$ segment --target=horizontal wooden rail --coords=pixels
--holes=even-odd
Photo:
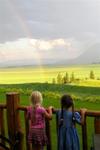
[[[91,117],[100,117],[100,111],[90,110],[89,111],[87,110],[85,115]],[[54,113],[59,110],[57,109],[53,109],[53,113]],[[79,112],[80,114],[80,110],[76,109],[75,112]]]
[[[95,119],[94,125],[95,133],[99,133],[100,131],[100,126],[99,128],[100,123],[98,118],[100,118],[100,111],[91,110],[87,110],[85,116],[85,122],[83,126],[82,124],[82,134],[83,146],[83,150],[88,150],[88,146],[87,135],[87,123],[86,118],[89,117],[94,117]],[[26,146],[27,150],[29,150],[29,145],[27,141],[28,141],[27,139],[28,129],[29,131],[29,126],[28,121],[26,117],[27,113],[27,106],[23,106],[17,105],[17,107],[13,108],[19,111],[17,112],[22,111],[24,112],[25,123],[26,137]],[[47,135],[49,139],[49,140],[48,144],[49,143],[47,147],[47,150],[51,150],[52,149],[51,144],[51,138],[50,127],[50,123],[48,120],[46,123],[46,129]],[[0,104],[1,116],[5,116],[3,114],[3,110],[8,108],[9,107],[5,104]],[[2,133],[5,134],[4,131],[3,125],[1,124]],[[59,109],[53,109],[53,114],[55,114],[55,112]],[[13,96],[12,99],[10,98],[9,97],[10,101],[13,100]],[[1,121],[0,122],[4,122],[4,121],[5,120],[1,118],[3,121]],[[79,112],[81,111],[79,110],[74,110]],[[14,114],[16,117],[16,110]],[[13,101],[14,104],[15,107],[15,101]],[[16,95],[14,99],[17,100],[16,99]],[[9,108],[9,110],[10,114],[11,112]],[[13,127],[16,128],[16,127],[17,126]],[[14,96],[15,94],[12,95]],[[18,99],[19,101],[19,96]],[[20,128],[19,126],[18,129]],[[10,107],[10,103],[9,106]],[[21,147],[20,149],[22,149]],[[10,122],[11,124],[11,121]]]
[[[99,117],[100,115],[100,111],[91,110],[87,111],[89,110],[86,111],[86,116],[93,117]],[[19,110],[23,111],[27,111],[27,106],[19,106],[18,109]],[[59,109],[53,109],[53,113],[54,113]],[[78,111],[76,112],[80,112],[80,110],[75,110],[75,112]]]
[[[93,117],[91,116],[96,117],[100,116],[100,111],[90,110],[88,111],[87,109],[86,116],[90,116]],[[23,111],[27,111],[27,106],[19,106],[18,109],[19,110]],[[0,109],[6,109],[7,108],[6,104],[0,104]],[[58,110],[58,109],[54,109],[53,112],[54,113],[56,113],[54,112]],[[79,110],[74,110],[79,112],[81,111]]]
[[[23,111],[27,111],[27,107],[25,106],[20,106],[19,105],[18,110]]]
[[[6,109],[7,108],[6,104],[0,104],[0,109]]]
[[[93,117],[100,117],[100,111],[87,111],[86,114],[86,116]]]

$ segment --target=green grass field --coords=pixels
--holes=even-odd
[[[15,91],[20,93],[21,97],[21,105],[25,105],[26,106],[30,104],[29,101],[29,97],[30,93],[34,90],[38,90],[42,92],[44,98],[44,102],[43,103],[44,107],[47,107],[51,105],[55,107],[56,108],[60,108],[59,100],[62,94],[65,93],[71,94],[75,102],[75,107],[79,109],[83,107],[93,110],[100,110],[100,80],[91,80],[89,79],[85,80],[85,78],[89,78],[89,74],[91,70],[93,70],[96,78],[100,78],[100,65],[76,65],[78,66],[60,67],[41,67],[36,68],[32,67],[14,68],[0,68],[0,103],[5,103],[6,96],[5,98],[6,91],[7,92]],[[73,71],[74,73],[76,78],[80,78],[82,80],[79,82],[68,85],[60,84],[51,84],[52,82],[52,78],[56,78],[59,72],[63,75],[66,73],[67,71],[70,75]],[[56,150],[57,145],[56,138],[57,140],[56,133],[56,127],[55,116],[54,116],[52,121],[51,122],[52,138],[52,142],[53,150]],[[91,145],[93,129],[93,120],[94,119],[88,118],[88,140],[89,146]],[[23,130],[24,130],[24,120],[23,113],[21,113],[21,118]],[[82,146],[81,135],[81,129],[78,125],[78,130],[80,138],[80,142]]]
[[[5,94],[6,92],[15,91],[20,92],[21,100],[21,105],[22,105],[26,106],[30,104],[29,100],[29,96],[33,89],[34,90],[38,90],[42,92],[43,93],[44,101],[43,103],[44,107],[47,107],[51,105],[55,107],[56,108],[60,108],[59,100],[61,95],[64,93],[67,93],[72,95],[74,99],[75,103],[75,107],[79,109],[83,107],[84,107],[90,110],[100,110],[100,87],[86,87],[82,86],[64,85],[56,85],[50,84],[44,83],[46,84],[38,83],[30,83],[32,84],[27,83],[29,84],[24,84],[0,85],[0,103],[5,103],[5,98],[6,100]],[[57,144],[56,138],[57,140],[56,133],[56,127],[55,116],[54,116],[52,121],[51,122],[51,126],[52,142],[53,150],[56,150]],[[90,147],[92,140],[92,135],[94,131],[93,128],[93,120],[92,118],[88,118],[87,120],[88,124],[88,139],[89,147]],[[80,142],[82,146],[81,135],[81,127],[77,126],[80,138]],[[21,117],[22,125],[23,131],[24,129],[24,120],[23,113],[21,113]]]
[[[75,104],[76,108],[80,109],[81,107],[85,107],[89,109],[95,110],[99,110],[99,108],[98,104],[89,102],[84,102],[76,101]],[[56,150],[57,144],[56,138],[57,140],[56,131],[56,127],[55,116],[54,116],[52,121],[51,122],[51,128],[52,138],[52,142],[53,150]],[[94,131],[93,130],[93,119],[90,119],[89,117],[88,122],[88,142],[90,147],[92,140],[92,135]],[[59,100],[55,99],[46,99],[45,97],[44,102],[44,106],[47,107],[50,105],[52,105],[56,107],[57,108],[59,108],[60,107],[59,102]],[[29,99],[28,101],[29,97],[26,95],[21,95],[21,105],[22,105],[26,106],[29,105]],[[80,142],[82,146],[81,135],[81,128],[79,125],[77,126],[80,138]],[[21,117],[22,127],[24,131],[24,119],[23,115],[24,116],[22,112],[21,115]],[[2,94],[0,96],[0,101],[2,101],[4,103],[5,96],[6,95]]]
[[[34,83],[34,82],[46,83],[44,82],[52,83],[52,79],[57,77],[57,76],[59,72],[63,75],[67,72],[68,72],[70,76],[73,71],[75,75],[75,78],[80,78],[82,81],[76,84],[80,85],[89,86],[87,85],[96,86],[100,86],[100,80],[87,80],[86,82],[85,78],[89,78],[89,74],[91,70],[93,70],[96,78],[100,78],[100,64],[96,64],[94,65],[83,65],[67,66],[55,67],[57,66],[51,67],[32,67],[12,68],[0,68],[0,84],[6,84],[23,83]]]

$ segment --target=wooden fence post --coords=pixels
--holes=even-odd
[[[0,134],[4,136],[5,136],[5,128],[4,115],[4,110],[2,109],[0,109]],[[3,144],[6,144],[4,143],[6,142],[2,141]]]
[[[28,136],[27,136],[29,132],[29,122],[26,116],[27,116],[27,111],[24,112],[25,124],[26,136],[26,150],[30,150],[30,146],[28,140]]]
[[[87,129],[86,116],[85,117],[84,125],[82,125],[82,133],[83,145],[83,150],[88,150],[87,137]]]
[[[95,117],[94,122],[95,134],[100,134],[100,117]]]
[[[58,119],[58,115],[56,115],[56,126],[57,138],[57,149],[59,149],[59,144],[58,131],[58,127],[59,129],[58,124],[59,126]],[[58,113],[57,112],[57,114],[58,114]]]
[[[47,118],[46,120],[46,134],[48,138],[47,150],[52,150],[51,139],[51,135],[50,126],[50,122]]]
[[[23,134],[21,130],[20,116],[19,115],[18,109],[20,100],[19,95],[19,94],[14,92],[12,93],[7,93],[6,95],[7,111],[7,117],[8,133],[9,137],[12,142],[15,142],[16,138],[16,134],[18,139],[19,139],[19,143],[17,148],[18,150],[22,150],[23,148]]]

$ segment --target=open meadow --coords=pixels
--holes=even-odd
[[[59,100],[61,95],[64,93],[67,93],[72,95],[75,102],[75,107],[79,109],[83,107],[84,107],[90,110],[100,110],[100,87],[88,87],[80,86],[66,85],[62,85],[54,84],[56,85],[44,83],[30,83],[26,84],[16,84],[8,85],[10,84],[4,85],[5,84],[0,85],[0,103],[5,103],[6,96],[5,98],[6,91],[7,92],[15,91],[20,93],[20,104],[26,106],[30,104],[29,100],[29,96],[32,91],[34,90],[38,90],[42,92],[44,99],[43,105],[46,107],[47,107],[51,105],[55,107],[56,108],[60,108]],[[52,122],[51,120],[51,124],[52,142],[53,150],[56,150],[57,143],[56,142],[57,137],[56,136],[56,126],[55,117],[54,115]],[[89,148],[92,142],[93,127],[93,119],[89,118],[87,119],[88,127],[88,138]],[[21,113],[22,123],[22,127],[24,131],[24,120],[23,113]],[[81,140],[81,129],[78,124],[78,130],[80,137],[80,143],[82,143]]]
[[[77,82],[73,83],[77,85],[90,86],[100,86],[100,64],[94,64],[90,65],[84,65],[66,66],[62,66],[58,67],[54,66],[42,67],[43,66],[39,67],[23,67],[17,68],[19,67],[11,68],[0,68],[0,84],[5,84],[28,83],[48,83],[52,83],[52,79],[54,78],[56,79],[58,74],[60,73],[63,76],[66,72],[70,75],[69,76],[73,73],[74,73],[75,78],[79,80],[79,82],[75,83]],[[93,71],[95,75],[95,79],[93,80],[89,79],[89,75],[91,70]]]
[[[38,90],[42,92],[44,99],[43,106],[47,107],[51,105],[55,107],[55,108],[59,108],[60,107],[59,100],[62,94],[65,93],[71,94],[75,102],[75,107],[79,109],[82,107],[84,107],[91,110],[100,110],[100,79],[99,81],[100,75],[100,65],[82,65],[84,66],[79,65],[79,66],[59,67],[47,67],[41,68],[43,67],[37,68],[31,67],[11,68],[1,68],[0,71],[0,103],[5,103],[5,98],[6,100],[5,94],[8,92],[15,91],[20,93],[21,97],[21,105],[22,105],[26,106],[30,104],[29,100],[29,96],[32,91],[34,90]],[[57,77],[58,73],[59,73],[63,75],[67,72],[68,72],[69,76],[73,71],[76,79],[77,78],[81,80],[80,81],[71,83],[72,84],[52,84],[52,79]],[[52,139],[53,150],[56,150],[56,145],[57,147],[56,140],[56,125],[55,118],[54,116],[51,122],[52,136],[53,141]],[[93,127],[93,119],[88,118],[88,141],[90,147],[92,141]],[[93,70],[95,74],[95,79],[91,80],[89,78],[89,74],[91,70]],[[24,129],[24,120],[23,113],[21,113],[22,123],[23,131]],[[78,130],[80,137],[80,142],[81,140],[81,129],[78,125]]]

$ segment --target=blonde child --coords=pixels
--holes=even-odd
[[[42,150],[45,145],[47,145],[47,139],[45,129],[45,118],[51,119],[52,117],[52,107],[49,107],[48,109],[48,113],[44,108],[43,106],[42,108],[43,97],[42,99],[42,94],[38,91],[33,91],[30,97],[31,102],[31,106],[29,108],[28,106],[27,116],[29,120],[29,131],[28,140],[30,144],[30,149],[35,150]]]

